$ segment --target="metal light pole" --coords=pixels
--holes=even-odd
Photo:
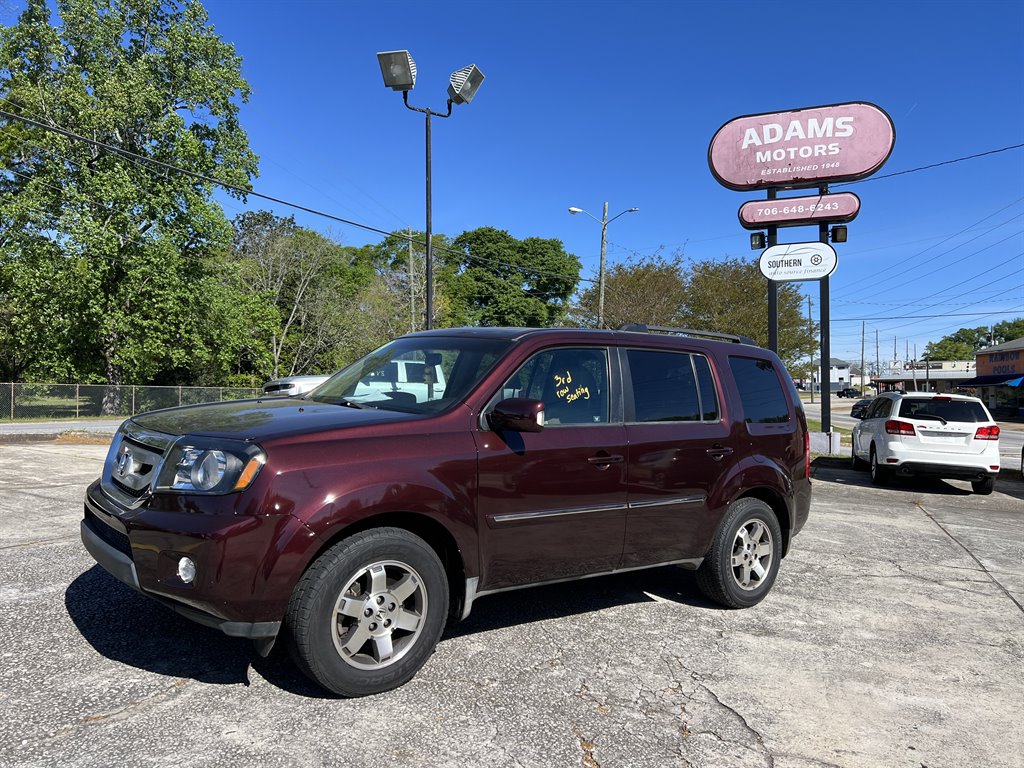
[[[473,64],[452,73],[448,90],[447,113],[442,113],[409,105],[407,92],[413,89],[416,77],[416,64],[407,50],[377,53],[378,60],[386,87],[403,92],[403,102],[408,109],[425,114],[426,177],[425,298],[425,329],[431,329],[433,320],[432,227],[431,117],[436,116],[446,118],[451,116],[453,104],[469,104],[484,79],[483,73]]]
[[[599,296],[598,319],[598,328],[604,328],[604,310],[606,274],[606,249],[607,239],[606,234],[608,224],[626,213],[640,211],[635,207],[624,210],[609,220],[608,215],[608,202],[604,202],[603,215],[600,220],[581,208],[573,207],[568,208],[570,214],[583,213],[598,222],[601,226],[601,240],[599,270]]]

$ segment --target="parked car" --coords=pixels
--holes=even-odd
[[[305,376],[292,376],[273,380],[264,384],[262,392],[266,396],[280,397],[301,395],[311,391],[331,377],[324,375],[307,375]]]
[[[862,419],[866,413],[869,406],[873,402],[874,398],[865,398],[858,401],[852,406],[850,414],[852,418],[858,419]]]
[[[852,460],[855,468],[868,467],[875,484],[884,485],[894,476],[924,476],[970,480],[974,491],[980,494],[991,494],[1000,468],[999,441],[1000,429],[981,400],[975,397],[929,393],[883,393],[873,401],[863,419],[854,428],[852,438]]]
[[[836,392],[837,396],[841,398],[849,397],[850,398],[861,398],[863,393],[859,390],[854,388],[845,388]]]
[[[86,549],[114,577],[200,623],[255,640],[259,653],[266,654],[281,634],[301,669],[322,686],[345,697],[372,694],[402,685],[428,660],[449,618],[464,618],[482,596],[537,584],[668,564],[696,571],[696,583],[708,598],[730,608],[753,606],[767,595],[795,536],[807,522],[811,493],[807,422],[791,379],[776,354],[747,343],[638,329],[626,331],[474,328],[425,331],[397,339],[341,371],[308,395],[175,408],[134,416],[116,433],[99,479],[87,489],[81,535]],[[366,392],[367,382],[392,382],[393,363],[409,372],[418,366],[424,387],[402,392],[383,385]]]

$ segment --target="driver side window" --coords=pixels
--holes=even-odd
[[[561,425],[605,424],[609,422],[608,359],[606,349],[574,348],[549,350],[537,354],[524,364],[504,385],[502,391],[504,397],[520,397],[544,401],[546,425],[554,427]]]

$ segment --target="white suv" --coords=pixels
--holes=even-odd
[[[976,397],[929,393],[882,393],[871,405],[862,420],[853,430],[853,466],[859,469],[868,464],[874,484],[883,485],[894,475],[921,476],[970,480],[975,493],[990,495],[1000,468],[999,441],[1000,430],[981,401]]]

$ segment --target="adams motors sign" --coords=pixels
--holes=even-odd
[[[895,127],[889,115],[876,105],[864,102],[849,103],[740,117],[725,124],[717,131],[710,144],[708,158],[712,173],[723,186],[740,191],[767,188],[801,188],[836,182],[862,179],[876,172],[890,156],[895,142]]]

